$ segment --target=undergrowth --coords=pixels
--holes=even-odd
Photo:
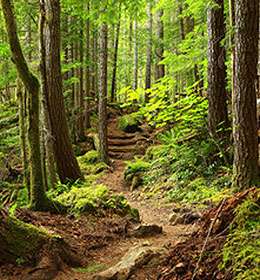
[[[207,100],[191,91],[183,98],[174,103],[167,105],[165,103],[165,96],[168,87],[156,89],[156,94],[152,90],[150,102],[140,109],[150,123],[156,127],[164,127],[164,132],[158,135],[161,144],[149,148],[142,160],[150,164],[149,171],[143,172],[141,181],[148,198],[159,195],[163,197],[166,202],[194,203],[203,202],[206,204],[219,200],[230,190],[231,182],[231,171],[224,160],[222,152],[208,133],[207,122]],[[225,155],[231,162],[232,156],[232,149],[227,150]],[[166,105],[166,110],[160,110]],[[134,163],[129,163],[129,167]]]
[[[233,280],[258,280],[260,273],[260,222],[259,218],[260,212],[260,198],[259,194],[257,198],[250,197],[234,211],[235,217],[230,227],[230,231],[222,253],[223,253],[223,261],[219,269],[226,269],[227,273],[231,274]]]

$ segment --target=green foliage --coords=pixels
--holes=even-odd
[[[133,189],[137,187],[142,184],[142,178],[144,173],[150,169],[150,163],[148,163],[136,157],[135,158],[135,162],[128,162],[127,160],[127,166],[124,171],[124,179],[129,186]]]
[[[165,154],[167,151],[167,145],[157,145],[155,146],[150,146],[146,151],[145,156],[141,159],[144,161],[148,162],[152,162],[157,159],[158,159],[163,156],[165,156]]]
[[[128,204],[123,196],[112,196],[109,191],[107,187],[101,184],[97,185],[91,179],[86,182],[76,182],[72,185],[68,185],[60,184],[56,189],[49,192],[48,194],[56,198],[56,200],[64,205],[68,208],[70,212],[75,213],[102,214],[109,213],[113,213],[121,215],[129,215],[133,219],[139,221],[139,214],[137,210],[133,208]]]
[[[138,113],[133,113],[129,115],[125,115],[121,117],[118,123],[118,127],[121,131],[129,133],[136,132],[141,124],[141,120],[142,118],[140,114]]]
[[[259,218],[260,212],[260,197],[258,193],[258,197],[250,197],[234,211],[235,217],[230,227],[230,232],[229,234],[223,250],[223,262],[219,269],[226,269],[228,273],[232,275],[232,279],[241,280],[255,280],[259,279],[260,273],[260,238],[259,240],[260,224]]]
[[[92,164],[97,163],[98,159],[98,152],[96,150],[92,150],[88,152],[82,156],[78,157],[79,162],[85,164]]]

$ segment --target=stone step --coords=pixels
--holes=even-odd
[[[108,145],[111,146],[122,146],[135,145],[136,143],[135,139],[109,139],[108,141]]]
[[[115,134],[110,134],[110,132],[108,135],[108,139],[118,139],[118,140],[122,139],[120,140],[125,139],[132,139],[137,135],[133,134],[122,134],[124,133],[120,134],[119,133]]]
[[[112,159],[128,160],[134,159],[133,158],[133,154],[129,153],[125,153],[111,152],[110,150],[109,155],[109,157]]]
[[[134,145],[130,145],[132,146],[108,146],[108,150],[112,152],[119,152],[126,153],[131,152],[129,153],[134,152],[136,151],[136,146]]]

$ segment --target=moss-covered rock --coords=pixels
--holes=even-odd
[[[155,160],[159,158],[164,154],[167,147],[166,145],[158,145],[154,146],[150,146],[146,151],[145,156],[141,159],[146,162],[150,162]]]
[[[136,113],[132,113],[132,114],[122,116],[119,121],[118,124],[118,128],[122,131],[128,133],[133,133],[137,131],[140,131],[140,128],[139,128],[142,122],[141,121],[142,118],[140,114]]]
[[[124,171],[124,179],[127,184],[130,188],[131,191],[135,189],[143,183],[143,179],[142,178],[144,173],[148,171],[150,168],[150,163],[148,163],[139,159],[136,159],[136,162],[127,162],[128,164]]]
[[[96,150],[92,150],[88,152],[85,155],[78,157],[78,159],[80,163],[88,165],[89,164],[93,164],[98,162],[98,152]]]
[[[79,213],[96,214],[100,214],[108,212],[113,212],[120,215],[126,216],[130,216],[134,221],[139,221],[139,212],[135,209],[130,206],[127,202],[123,196],[111,196],[111,195],[107,187],[101,184],[99,185],[89,184],[85,183],[85,184],[74,186],[67,192],[60,195],[56,198],[70,208],[71,212]]]

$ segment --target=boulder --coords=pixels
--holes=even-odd
[[[159,264],[162,260],[167,255],[168,251],[165,247],[153,247],[141,245],[137,245],[132,248],[127,252],[119,263],[112,267],[100,273],[93,278],[96,280],[126,280],[138,269],[145,265],[154,265]]]
[[[138,131],[141,131],[140,127],[141,123],[141,117],[140,115],[136,113],[132,113],[132,114],[122,116],[119,121],[118,124],[118,126],[119,130],[128,133],[134,133]]]
[[[158,234],[162,234],[162,227],[154,224],[150,225],[140,225],[134,229],[132,235],[135,237],[141,238],[148,237]]]

